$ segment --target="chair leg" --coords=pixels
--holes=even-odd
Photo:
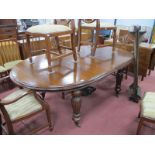
[[[75,37],[73,33],[71,35],[71,44],[72,48],[71,46],[72,49],[74,61],[77,61],[77,56],[75,46]]]
[[[136,134],[138,135],[140,132],[141,128],[143,124],[143,120],[144,122],[143,118],[140,118],[140,120],[137,130]]]
[[[7,128],[8,134],[10,135],[14,135],[15,134],[12,123],[7,113],[4,108],[5,107],[1,107],[1,108],[3,115]]]
[[[56,35],[55,39],[57,48],[59,52],[59,54],[62,54],[61,49],[59,43],[59,39]]]
[[[95,45],[92,46],[91,53],[92,56],[95,56],[96,48],[97,48],[98,40],[99,31],[97,30],[96,29],[95,39],[93,43]]]
[[[62,99],[65,99],[65,92],[62,92]]]
[[[46,104],[45,108],[47,119],[49,126],[49,130],[52,131],[53,130],[53,126],[52,121],[50,115],[50,109],[48,104]]]
[[[12,123],[7,121],[6,121],[8,132],[9,135],[15,135]]]
[[[78,25],[79,29],[78,27],[78,35],[77,33],[78,37],[77,41],[78,39],[78,41],[77,45],[78,43],[77,47],[77,51],[80,52],[81,40],[81,21],[79,19]]]
[[[144,79],[144,76],[142,74],[141,81],[145,80]]]
[[[151,69],[149,69],[148,75],[152,74],[151,73]]]
[[[125,79],[127,79],[128,75],[128,67],[126,67],[125,70]]]
[[[117,38],[116,40],[116,31],[118,30],[114,29],[113,32],[113,52],[115,50]]]

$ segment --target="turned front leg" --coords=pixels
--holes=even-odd
[[[72,97],[71,102],[73,110],[73,117],[72,118],[75,124],[79,127],[80,125],[79,126],[80,119],[80,115],[81,101],[81,91],[80,90],[76,90],[78,91],[74,91],[72,94]]]

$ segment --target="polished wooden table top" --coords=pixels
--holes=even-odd
[[[33,64],[30,63],[28,58],[14,67],[10,73],[10,76],[13,82],[20,86],[36,90],[62,91],[74,89],[87,86],[92,83],[97,81],[107,76],[113,72],[124,67],[130,63],[131,63],[133,59],[133,55],[129,52],[124,51],[119,49],[115,49],[115,51],[112,51],[112,47],[97,48],[94,58],[90,56],[91,50],[89,46],[81,47],[80,55],[76,64],[71,56],[68,56],[59,60],[52,62],[54,73],[49,74],[47,60],[45,55],[33,56]]]

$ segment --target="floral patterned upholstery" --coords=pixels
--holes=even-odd
[[[38,111],[42,110],[42,106],[39,102],[35,97],[33,94],[29,94],[25,96],[13,103],[8,105],[5,105],[6,110],[8,113],[10,117],[11,121],[17,120],[21,118],[25,117]],[[3,101],[12,100],[19,96],[20,96],[24,93],[28,91],[25,89],[20,89],[16,91],[9,95],[3,99],[1,100]]]
[[[155,92],[146,92],[142,101],[142,116],[148,118],[155,119]]]

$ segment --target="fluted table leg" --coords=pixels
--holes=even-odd
[[[72,93],[72,97],[71,102],[73,110],[73,117],[72,118],[74,122],[76,125],[76,126],[80,127],[80,115],[81,101],[81,91],[79,90],[77,90]]]

